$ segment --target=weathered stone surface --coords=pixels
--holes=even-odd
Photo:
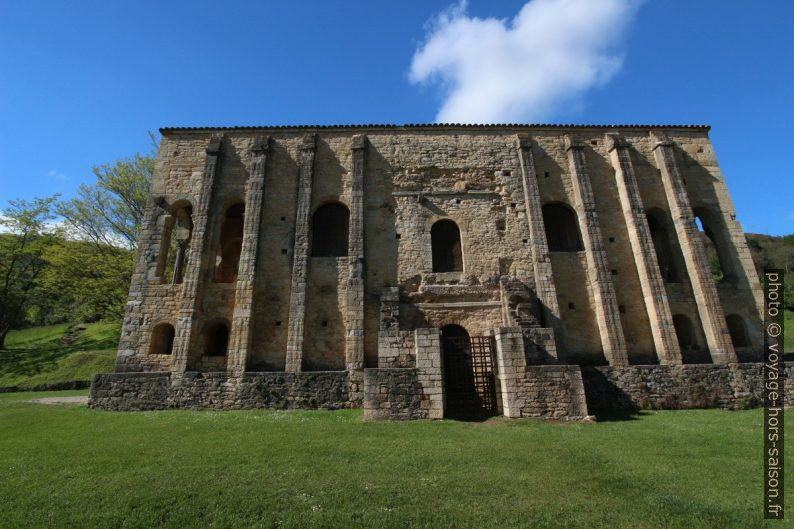
[[[422,385],[419,381],[419,371],[415,368],[384,368],[380,369],[364,369],[364,385],[365,389],[363,402],[364,420],[394,420],[429,419],[430,398],[424,394]]]
[[[224,372],[190,372],[182,374],[160,373],[125,373],[96,375],[91,388],[90,407],[121,411],[166,409],[171,408],[217,409],[244,409],[263,408],[286,409],[337,409],[350,407],[347,372],[337,372],[290,373],[286,372],[260,373],[246,373],[239,377],[230,377]]]
[[[763,363],[734,363],[725,365],[714,364],[665,366],[582,367],[582,372],[588,407],[591,412],[610,410],[715,408],[738,409],[763,405]],[[794,364],[786,364],[786,405],[794,404]]]
[[[578,366],[609,365],[685,382],[660,385],[686,404],[686,384],[697,385],[686,364],[711,361],[755,381],[752,367],[732,367],[735,360],[758,359],[761,353],[760,286],[705,127],[451,126],[164,129],[119,344],[115,375],[96,379],[94,405],[111,409],[365,406],[370,416],[443,418],[445,405],[442,326],[461,325],[470,336],[496,335],[499,362],[506,364],[497,374],[503,411],[507,416],[585,417]],[[346,243],[346,252],[327,256],[313,252],[315,211],[332,202],[349,211],[347,230],[334,236]],[[432,227],[438,220],[453,221],[459,230],[459,268],[434,271]],[[548,250],[559,227],[544,218],[544,205],[563,204],[575,215],[581,250]],[[647,217],[651,209],[670,219],[669,243],[682,272],[674,280],[663,272],[661,254]],[[725,279],[715,284],[708,273],[692,215],[707,216]],[[747,342],[735,347],[724,320],[729,315],[746,326]],[[235,237],[226,232],[225,215],[232,204],[245,204]],[[709,381],[721,368],[700,366]],[[684,340],[673,321],[691,326]],[[663,406],[663,395],[653,395],[649,400]],[[727,405],[731,399],[721,396],[714,405]],[[162,347],[173,339],[170,354]]]

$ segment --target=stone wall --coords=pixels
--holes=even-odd
[[[563,365],[528,366],[522,331],[516,328],[501,328],[496,331],[498,393],[500,393],[504,415],[511,418],[534,417],[575,420],[585,418],[588,414],[579,366]]]
[[[724,332],[720,314],[736,314],[745,321],[752,346],[741,357],[749,359],[759,348],[758,281],[705,127],[627,127],[425,126],[299,127],[212,130],[164,129],[119,351],[117,371],[213,371],[224,367],[203,361],[200,334],[206,320],[222,318],[231,324],[232,357],[225,367],[255,371],[359,368],[362,346],[365,367],[411,367],[411,359],[396,347],[386,355],[387,365],[379,364],[378,330],[382,289],[399,289],[395,302],[404,306],[400,331],[457,323],[474,335],[502,325],[498,282],[504,276],[540,290],[560,363],[604,364],[604,337],[623,334],[631,363],[677,363],[675,356],[656,358],[659,343],[674,340],[667,321],[659,327],[656,307],[646,306],[647,277],[658,278],[653,248],[646,243],[647,262],[641,262],[631,236],[645,225],[644,212],[652,209],[672,223],[675,198],[686,194],[691,208],[705,212],[731,280],[710,294],[707,315],[695,300],[708,289],[690,236],[681,242],[686,260],[677,283],[656,284],[657,291],[671,299],[660,313],[684,316],[693,322],[698,343]],[[311,257],[311,215],[320,205],[336,201],[351,208],[351,265],[343,258]],[[224,210],[241,201],[246,203],[245,238],[260,242],[240,257],[242,279],[230,284],[218,284],[212,271],[219,253]],[[162,273],[167,254],[167,238],[177,208],[191,205],[193,222],[205,225],[188,245],[188,254],[202,244],[204,256],[192,256],[186,263],[185,277],[198,280],[174,285]],[[539,208],[553,202],[570,206],[579,218],[587,252],[547,252]],[[432,274],[431,225],[441,218],[455,221],[461,230],[463,272]],[[184,330],[190,321],[191,331],[177,332],[174,355],[149,355],[152,330],[161,322]],[[622,174],[629,174],[636,218],[628,219],[620,198]],[[684,186],[671,195],[660,178],[660,170]],[[293,346],[296,358],[286,366],[288,329],[300,343]],[[612,302],[608,312],[594,295],[599,284]],[[290,302],[305,294],[300,311],[290,311]],[[186,363],[180,354],[188,349],[199,356]],[[303,278],[294,285],[296,259]],[[676,242],[679,236],[671,224],[667,229]]]
[[[150,372],[137,373],[99,374],[95,376],[91,389],[89,405],[93,408],[121,411],[148,410],[175,408],[210,409],[246,409],[263,408],[286,409],[337,409],[350,407],[348,372],[264,373],[246,373],[240,377],[230,377],[224,372],[201,373],[191,372],[180,374]]]
[[[364,376],[364,420],[442,419],[444,411],[444,401],[441,346],[439,330],[434,328],[421,328],[411,333],[412,355],[415,360],[416,368],[390,368],[366,369]]]
[[[297,379],[255,374],[286,401],[270,403],[261,395],[246,396],[251,386],[243,372],[316,372],[319,394],[329,395],[324,370],[356,370],[346,389],[353,402],[363,401],[364,368],[414,368],[425,397],[433,403],[431,416],[442,417],[443,395],[437,337],[414,335],[415,330],[461,324],[472,337],[520,323],[506,307],[501,285],[508,282],[528,300],[538,299],[537,322],[522,330],[526,356],[518,371],[504,374],[514,397],[511,414],[578,416],[576,370],[528,370],[526,364],[675,364],[712,361],[724,365],[756,357],[762,348],[759,314],[760,286],[705,126],[424,126],[297,127],[163,130],[117,357],[117,372],[163,372],[168,379],[165,406],[237,407],[303,402],[296,392]],[[347,255],[313,255],[313,216],[319,208],[336,201],[350,210]],[[228,208],[245,205],[238,276],[228,284],[217,274]],[[462,270],[433,270],[432,225],[442,219],[458,225]],[[543,207],[552,204],[565,206],[577,219],[581,248],[550,252],[546,232],[553,238],[558,223],[543,220]],[[715,286],[702,251],[706,234],[696,232],[694,215],[700,217],[714,241],[725,278]],[[725,323],[725,316],[741,317],[749,344],[735,351]],[[221,321],[230,331],[226,356],[209,349],[212,326]],[[155,330],[165,323],[176,329],[171,354],[157,354]],[[659,255],[658,240],[668,240],[676,250],[677,278],[663,272],[669,265]],[[672,321],[692,323],[692,338],[680,344]],[[181,282],[165,275],[166,264],[183,263]],[[551,395],[553,386],[570,397],[568,413]],[[148,386],[160,378],[138,379],[114,383]],[[173,238],[181,225],[190,234],[185,240]],[[676,397],[688,405],[698,398],[667,396],[670,405]],[[659,220],[655,240],[648,214]],[[678,377],[663,369],[651,377]],[[138,402],[150,404],[145,390]],[[661,395],[646,398],[661,405]],[[534,398],[540,408],[527,408]]]
[[[670,409],[715,408],[738,409],[763,405],[763,363],[743,363],[726,365],[706,364],[611,367],[582,367],[582,375],[589,410],[594,413],[601,411],[623,411],[641,409]],[[794,404],[794,363],[786,366],[786,405]]]
[[[364,420],[400,420],[427,419],[430,401],[424,394],[422,386],[419,381],[418,370],[414,368],[386,368],[382,369],[364,369]]]

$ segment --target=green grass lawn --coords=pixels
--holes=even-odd
[[[69,324],[63,324],[12,331],[7,336],[5,349],[0,350],[0,386],[13,386],[32,387],[40,384],[76,380],[91,380],[94,373],[113,371],[116,349],[120,332],[120,323],[93,323],[88,325],[76,341],[68,345],[63,345],[59,341],[68,328]]]
[[[24,402],[41,394],[0,395],[0,501],[3,527],[153,528],[317,527],[454,528],[470,527],[737,528],[762,527],[762,409],[735,412],[715,410],[646,412],[632,419],[591,423],[551,423],[539,421],[494,419],[483,423],[454,422],[363,423],[360,411],[174,411],[119,413],[92,410],[74,405],[48,406]],[[794,435],[791,421],[786,435]]]
[[[784,313],[784,347],[785,351],[790,353],[794,353],[794,311],[790,311],[786,310]]]

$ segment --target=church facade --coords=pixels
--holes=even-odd
[[[581,418],[598,408],[621,406],[732,407],[758,398],[762,376],[761,287],[705,126],[418,125],[164,128],[117,356],[116,373],[97,376],[92,389],[91,406],[110,409],[298,407],[305,408],[364,407],[366,418],[439,418],[463,414]]]

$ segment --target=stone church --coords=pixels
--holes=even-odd
[[[161,129],[162,138],[124,320],[115,373],[97,375],[92,387],[91,406],[108,409],[213,408],[364,408],[365,419],[441,418],[451,416],[490,415],[583,418],[595,410],[646,407],[734,407],[758,401],[762,387],[761,289],[755,269],[705,126],[475,125],[419,125],[306,126]]]

